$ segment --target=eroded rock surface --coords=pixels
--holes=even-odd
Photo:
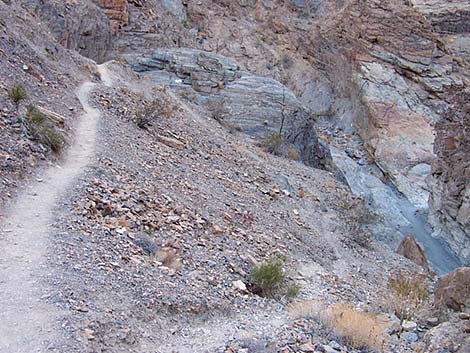
[[[433,162],[432,175],[430,182],[432,193],[430,204],[430,218],[436,230],[437,236],[447,238],[451,246],[460,256],[466,264],[470,264],[470,249],[468,245],[470,241],[470,137],[469,133],[470,119],[470,93],[466,92],[457,95],[453,106],[447,110],[442,119],[436,126],[437,133],[436,142],[434,148],[438,158]]]
[[[279,134],[298,151],[301,158],[306,164],[316,167],[326,168],[328,161],[328,149],[318,140],[314,125],[314,121],[307,110],[290,90],[276,80],[258,76],[242,70],[233,60],[207,52],[190,49],[177,49],[173,50],[157,50],[149,57],[129,57],[129,61],[135,70],[144,74],[150,75],[155,82],[169,87],[176,90],[193,101],[206,106],[214,119],[230,127],[244,132],[260,140],[271,139],[270,134]]]
[[[122,26],[127,24],[129,19],[128,16],[128,0],[97,0],[98,5],[103,8],[106,15],[108,16],[111,28],[115,32]]]

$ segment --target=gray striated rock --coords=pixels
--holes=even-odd
[[[326,168],[329,157],[328,149],[318,140],[314,125],[314,121],[309,112],[289,89],[277,81],[269,78],[262,77],[240,70],[239,66],[232,60],[212,53],[191,49],[173,49],[169,50],[157,50],[149,57],[128,56],[127,60],[135,71],[151,76],[155,82],[169,87],[184,94],[195,102],[204,106],[210,110],[214,118],[227,126],[244,132],[259,140],[264,139],[271,133],[281,133],[286,144],[296,149],[303,162],[314,167]]]
[[[186,15],[186,9],[181,0],[162,0],[162,5],[174,16],[181,22],[185,21],[187,16]]]

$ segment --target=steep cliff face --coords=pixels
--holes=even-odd
[[[356,96],[349,94],[351,100],[357,99],[364,109],[353,113],[352,122],[366,144],[368,150],[398,190],[408,198],[416,207],[426,209],[428,201],[428,193],[425,179],[429,175],[431,162],[433,158],[434,125],[439,116],[439,110],[446,106],[443,92],[452,87],[465,87],[465,79],[462,75],[463,68],[451,51],[446,48],[428,20],[407,1],[351,1],[334,20],[335,26],[332,31],[321,30],[325,47],[333,45],[342,53],[350,57],[349,61],[356,64],[357,69],[353,70],[352,75],[357,75],[356,87],[352,86],[357,91]],[[339,78],[334,70],[338,62],[332,61],[326,75]]]
[[[436,127],[437,134],[434,148],[437,156],[433,163],[431,185],[432,190],[430,202],[430,218],[440,237],[448,238],[450,245],[462,258],[466,264],[470,264],[470,249],[468,245],[470,241],[470,91],[457,94],[454,98],[454,103],[443,115]]]
[[[104,9],[104,12],[109,19],[111,29],[114,33],[123,26],[128,24],[129,19],[128,8],[128,0],[98,0],[97,3],[100,7]]]
[[[46,22],[49,29],[60,44],[69,49],[75,50],[84,56],[95,60],[101,62],[108,58],[108,53],[112,46],[112,38],[113,34],[109,19],[104,12],[102,8],[90,0],[80,1],[69,0],[63,1],[58,1],[22,0],[21,3],[33,13],[39,17],[42,21]],[[113,22],[113,26],[117,26],[117,22]],[[112,13],[116,16],[116,11]]]

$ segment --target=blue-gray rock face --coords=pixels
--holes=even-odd
[[[314,121],[309,112],[289,89],[276,80],[259,76],[240,70],[239,66],[232,60],[212,53],[191,49],[172,49],[170,50],[155,50],[150,57],[128,57],[129,62],[135,71],[151,76],[156,83],[167,86],[185,95],[195,102],[207,107],[213,114],[217,114],[217,120],[222,120],[226,124],[258,139],[263,139],[271,133],[280,133],[287,145],[296,149],[303,162],[311,166],[326,168],[329,152],[319,141],[314,126]],[[218,112],[214,113],[214,107]]]
[[[185,21],[186,19],[186,13],[185,8],[182,1],[180,0],[161,0],[162,5],[174,16],[181,22]]]

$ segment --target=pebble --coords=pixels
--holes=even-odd
[[[323,352],[326,353],[337,353],[338,351],[330,346],[328,345],[324,345],[323,348]]]
[[[337,342],[336,341],[332,341],[329,343],[329,347],[330,346],[334,349],[338,351],[341,351],[342,350],[342,346]]]
[[[436,326],[440,323],[439,322],[438,318],[434,317],[427,319],[427,321],[426,321],[429,326]]]
[[[417,326],[416,322],[404,320],[402,324],[402,328],[406,331],[412,331],[416,330]]]
[[[459,318],[462,320],[470,320],[470,314],[464,312],[460,312],[462,313],[459,313]]]
[[[247,292],[247,288],[244,282],[240,280],[237,280],[232,282],[233,287],[243,292]]]
[[[303,344],[299,347],[299,350],[302,352],[315,352],[315,347],[312,343],[308,342]]]
[[[407,342],[409,343],[413,343],[417,342],[419,338],[417,334],[413,332],[407,332],[404,337]]]

